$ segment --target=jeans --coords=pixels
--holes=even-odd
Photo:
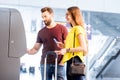
[[[51,64],[47,64],[46,69],[46,80],[52,80],[52,76],[55,76],[55,65]],[[65,67],[60,65],[57,65],[57,80],[65,80]],[[44,64],[41,64],[41,72],[42,80],[44,80]]]

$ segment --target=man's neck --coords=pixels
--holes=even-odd
[[[52,28],[56,26],[56,22],[52,21],[54,22],[50,22],[52,23],[48,26],[46,27],[48,28]]]

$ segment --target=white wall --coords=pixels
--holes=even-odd
[[[112,12],[115,13],[120,13],[120,0],[0,0],[0,5],[6,4],[7,5],[15,5],[28,6],[41,7],[45,6],[49,6],[59,8],[66,8],[70,6],[76,5],[80,7],[82,11],[83,10],[96,11]]]

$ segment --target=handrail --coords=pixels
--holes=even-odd
[[[106,62],[105,60],[102,61],[105,61],[103,67],[101,67],[101,69],[96,76],[97,79],[100,75],[110,63],[111,61],[116,59],[120,53],[120,48],[119,47],[120,43],[119,39],[118,41],[116,37],[116,40],[112,48],[112,50],[111,48],[107,54],[109,55],[104,56],[104,60],[105,59],[107,58]]]
[[[114,37],[109,37],[106,41],[103,48],[98,52],[99,54],[94,55],[94,57],[90,62],[89,66],[89,70],[92,68],[96,61],[97,60],[102,56],[103,56],[103,52],[104,54],[105,52],[114,40]]]
[[[99,59],[95,61],[93,66],[92,66],[91,70],[94,70],[96,78],[98,78],[104,70],[112,60],[117,58],[117,57],[120,53],[120,47],[119,49],[120,41],[118,38],[114,38],[114,39],[110,45],[111,46],[108,46],[107,50],[105,52]],[[97,66],[96,67],[96,65],[97,65]]]

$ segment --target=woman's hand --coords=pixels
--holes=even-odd
[[[61,42],[56,42],[58,47],[60,48],[64,48],[64,44]]]
[[[64,48],[65,49],[57,50],[54,52],[59,55],[64,55],[66,53],[66,49]]]
[[[63,55],[66,53],[66,48],[64,48],[60,50],[60,54]]]

